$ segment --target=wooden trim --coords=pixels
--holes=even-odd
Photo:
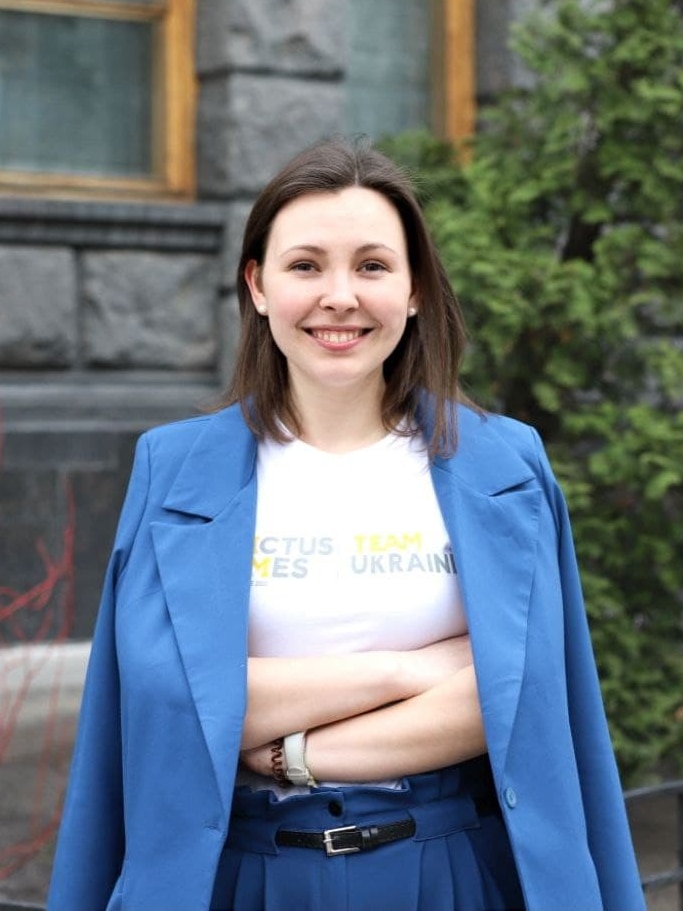
[[[86,0],[0,0],[0,9],[151,22],[153,27],[152,120],[152,172],[148,178],[128,178],[0,169],[0,193],[39,195],[61,198],[88,196],[109,199],[191,199],[195,191],[195,141],[196,79],[194,69],[195,0],[166,0],[149,4]]]
[[[0,0],[0,10],[4,10],[37,14],[78,16],[92,18],[121,19],[131,21],[149,21],[163,16],[166,11],[167,2],[144,3],[126,3],[113,0],[103,0],[103,2],[94,2],[94,0]]]
[[[440,89],[436,94],[437,100],[436,124],[438,130],[444,138],[456,143],[463,141],[474,134],[476,126],[476,87],[475,0],[442,0],[438,3],[439,35],[442,40],[435,42],[440,46],[436,58],[438,62]]]
[[[53,172],[31,172],[0,170],[0,191],[3,195],[28,196],[49,196],[53,198],[72,198],[76,196],[88,196],[106,199],[136,199],[142,197],[163,197],[169,195],[167,184],[161,179],[110,178],[85,175],[60,174]]]
[[[158,55],[163,69],[163,80],[165,92],[164,133],[166,139],[164,151],[164,175],[170,191],[175,195],[190,197],[195,193],[195,145],[194,141],[197,83],[192,52],[195,42],[195,30],[196,14],[195,0],[175,0],[163,22],[164,38],[164,53]]]

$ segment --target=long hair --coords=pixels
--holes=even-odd
[[[240,403],[247,423],[259,439],[267,435],[281,442],[290,439],[283,427],[298,435],[302,430],[290,393],[286,359],[273,340],[267,321],[256,313],[245,278],[245,268],[251,259],[262,265],[271,227],[276,216],[286,204],[306,194],[337,191],[356,186],[379,192],[395,207],[403,225],[414,288],[419,305],[418,315],[408,320],[402,338],[384,364],[385,389],[381,406],[382,422],[388,431],[425,433],[430,455],[453,453],[457,441],[455,402],[464,399],[459,389],[459,372],[466,339],[463,315],[433,242],[409,179],[395,163],[365,142],[334,139],[315,144],[295,157],[271,180],[258,197],[247,221],[237,273],[237,290],[241,320],[241,330],[233,378],[222,404]],[[426,395],[429,402],[429,427],[425,425],[423,404]]]

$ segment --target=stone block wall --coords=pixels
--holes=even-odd
[[[76,348],[76,283],[75,258],[69,249],[44,250],[38,246],[25,246],[0,248],[0,301],[2,305],[2,319],[0,323],[0,357],[4,367],[67,367],[73,359]]]
[[[200,203],[189,207],[57,202],[3,198],[0,207],[0,644],[89,637],[99,598],[99,591],[125,486],[136,436],[149,425],[191,414],[211,398],[222,383],[221,336],[233,331],[220,322],[221,259],[225,217],[222,207]]]

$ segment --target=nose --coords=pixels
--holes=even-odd
[[[359,303],[355,293],[349,276],[345,274],[338,274],[330,277],[330,284],[321,297],[320,301],[320,305],[323,309],[341,312],[348,310],[354,310],[359,307]]]

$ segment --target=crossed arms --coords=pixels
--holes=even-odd
[[[485,753],[486,747],[469,637],[459,636],[412,651],[379,651],[342,655],[295,658],[250,658],[248,670],[248,707],[242,738],[242,761],[254,771],[270,776],[270,744],[274,739],[296,731],[307,731],[307,764],[316,779],[355,782],[383,780],[437,769]]]

